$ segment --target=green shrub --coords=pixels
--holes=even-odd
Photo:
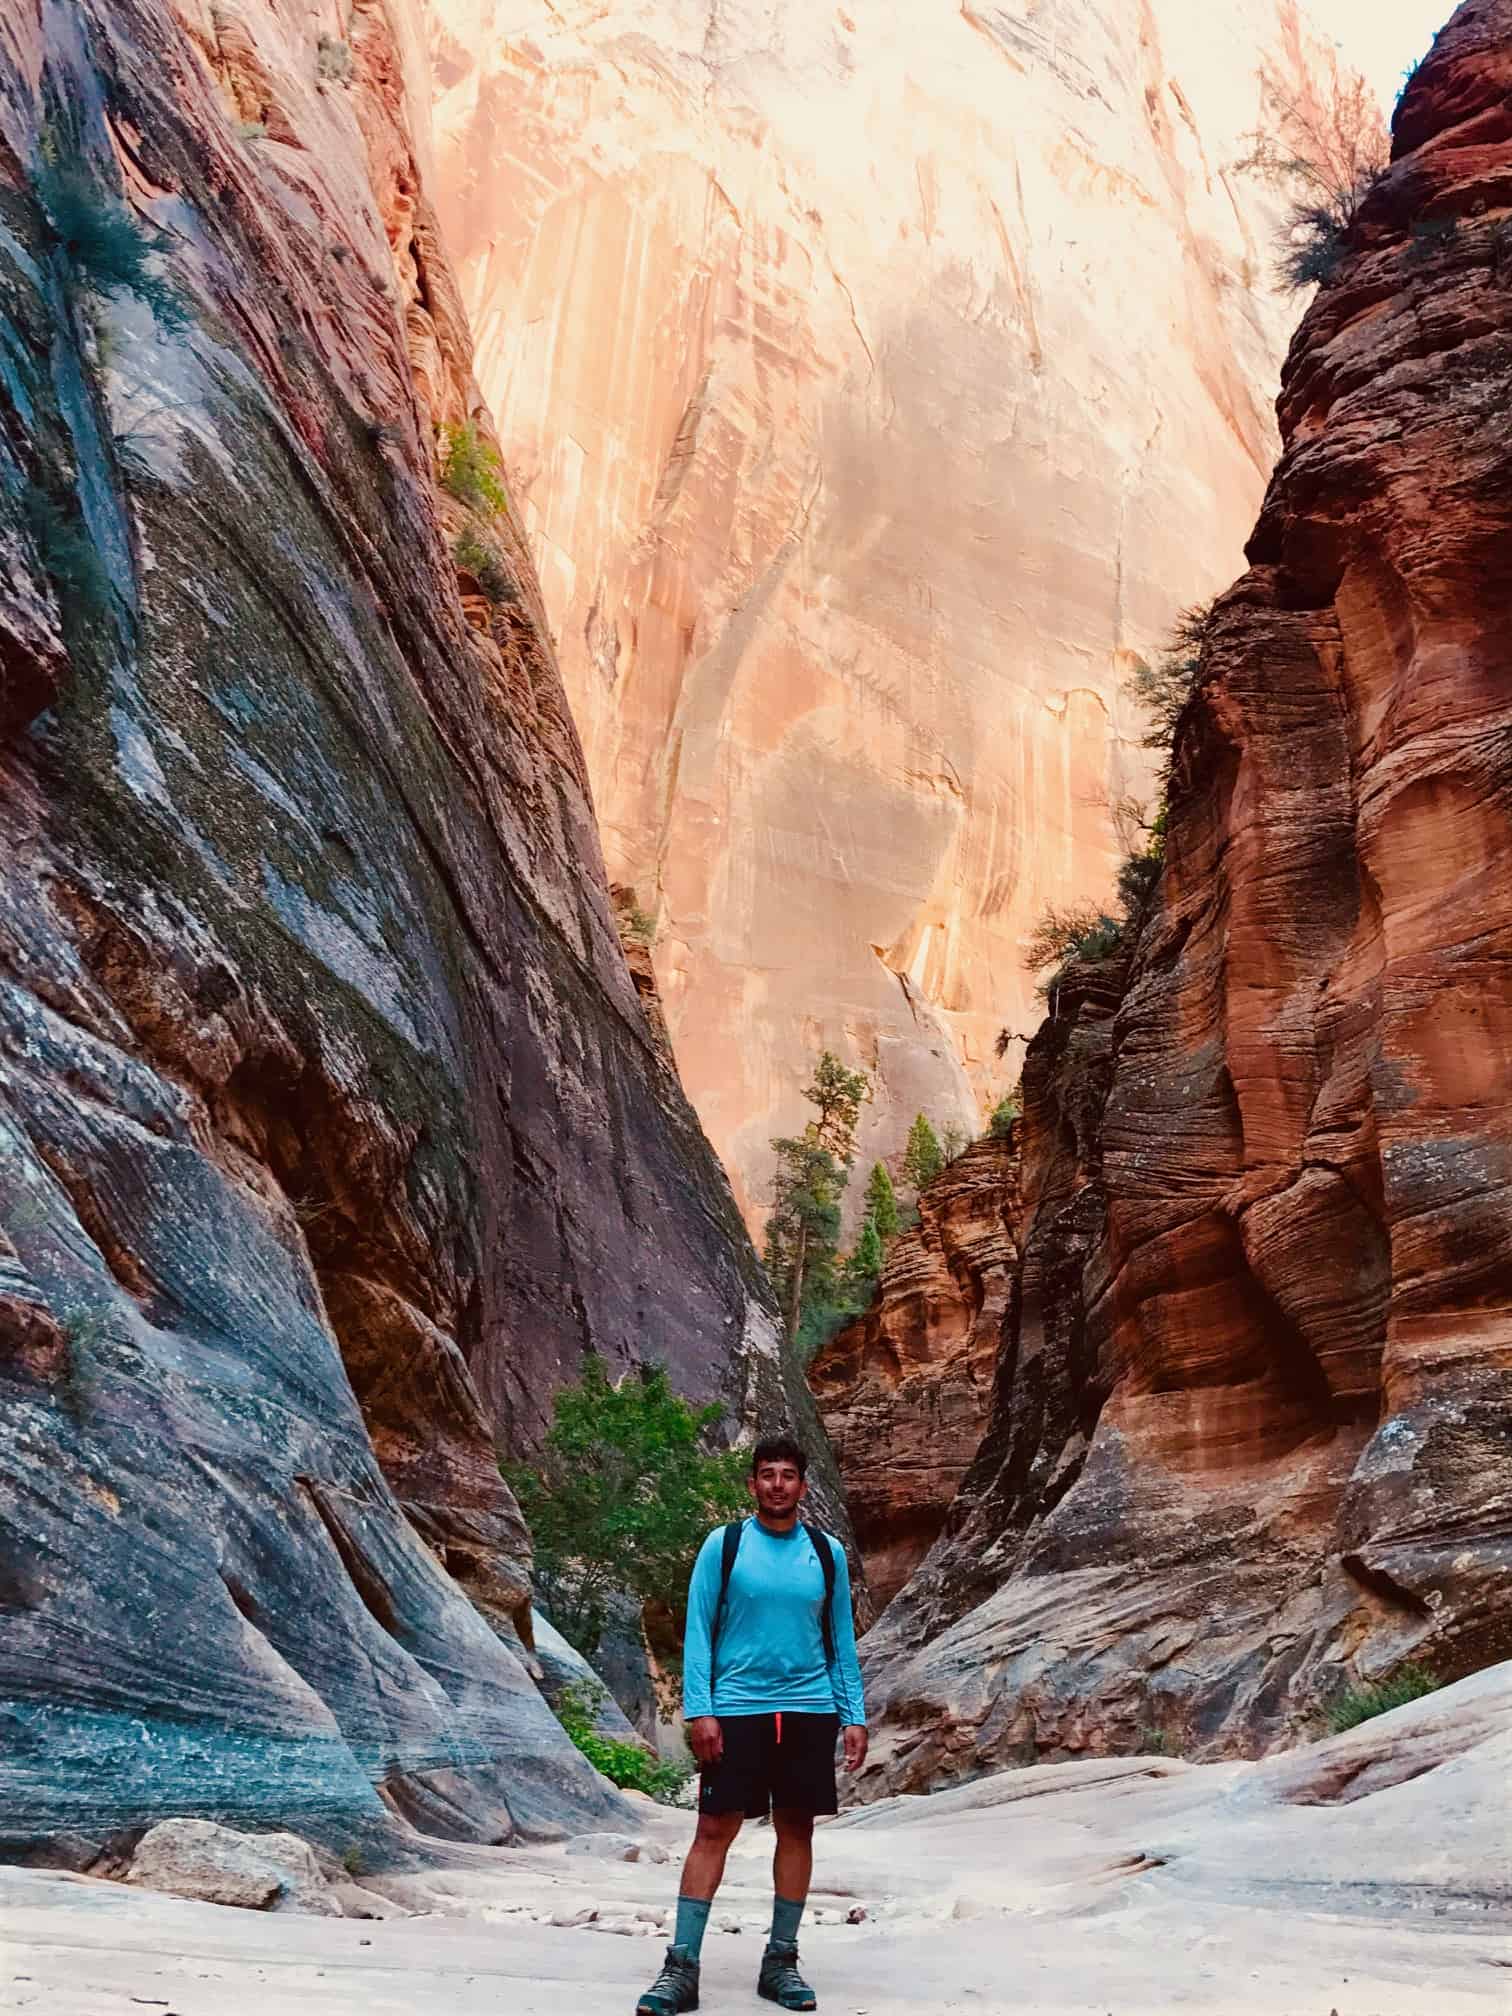
[[[266,123],[262,121],[238,121],[236,129],[237,137],[244,142],[255,142],[266,138],[268,130]]]
[[[27,528],[40,561],[67,612],[91,625],[100,623],[109,612],[111,599],[109,575],[81,519],[67,515],[43,489],[32,485],[24,495],[23,508]]]
[[[441,463],[441,481],[444,488],[460,502],[481,513],[492,514],[505,511],[508,502],[500,460],[496,450],[480,436],[475,423],[467,422],[460,425],[449,425],[444,429]]]
[[[628,1374],[614,1386],[598,1356],[588,1356],[580,1382],[557,1390],[552,1424],[537,1462],[503,1466],[534,1536],[536,1577],[552,1622],[587,1659],[596,1651],[615,1593],[626,1590],[642,1602],[661,1603],[681,1618],[694,1554],[711,1527],[746,1509],[745,1458],[736,1451],[705,1452],[700,1444],[722,1419],[717,1403],[695,1411],[669,1389],[665,1372],[655,1366]]]
[[[35,187],[51,233],[62,250],[77,283],[100,298],[127,292],[147,305],[160,325],[170,328],[182,327],[188,314],[176,290],[152,269],[150,262],[162,241],[142,226],[124,204],[80,165],[47,161],[37,175]]]
[[[619,1788],[641,1791],[663,1803],[673,1803],[692,1775],[690,1771],[662,1759],[640,1744],[609,1737],[597,1731],[593,1724],[608,1693],[603,1687],[581,1682],[564,1688],[553,1711],[572,1742],[594,1767]]]
[[[350,80],[353,70],[353,61],[350,48],[345,41],[323,33],[317,39],[316,62],[317,77],[324,83],[342,83]]]
[[[1430,1694],[1438,1689],[1440,1683],[1427,1669],[1415,1664],[1408,1664],[1401,1667],[1385,1681],[1346,1691],[1331,1704],[1328,1711],[1328,1723],[1332,1733],[1342,1733],[1370,1719]]]
[[[941,1131],[941,1147],[944,1166],[951,1164],[960,1156],[967,1144],[967,1138],[963,1129],[953,1123],[948,1123]]]
[[[480,589],[491,604],[500,605],[517,599],[514,583],[498,552],[469,525],[459,534],[453,545],[453,556],[456,566],[476,579]]]
[[[1020,1116],[1021,1109],[1018,1099],[1010,1092],[1002,1097],[993,1110],[988,1123],[988,1133],[995,1138],[1010,1138],[1014,1124]]]
[[[1034,972],[1076,961],[1095,961],[1113,956],[1122,944],[1123,926],[1095,904],[1079,904],[1063,908],[1053,904],[1049,904],[1031,933],[1026,953],[1026,963]]]
[[[636,942],[649,947],[654,943],[656,932],[656,918],[633,900],[624,919],[625,935]]]

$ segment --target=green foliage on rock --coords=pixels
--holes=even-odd
[[[41,487],[33,486],[24,494],[23,507],[26,526],[40,562],[68,615],[87,624],[99,623],[109,611],[111,590],[108,573],[81,518],[67,514]]]
[[[899,1208],[896,1193],[886,1165],[879,1161],[873,1165],[865,1191],[865,1203],[867,1214],[884,1246],[899,1230]]]
[[[903,1159],[903,1171],[906,1181],[917,1190],[923,1190],[945,1167],[945,1156],[940,1142],[928,1118],[921,1111],[912,1123]]]
[[[442,486],[461,503],[486,516],[506,511],[508,501],[500,458],[491,444],[481,436],[476,425],[470,422],[449,425],[443,430],[440,475]]]
[[[74,285],[100,299],[127,293],[142,301],[164,328],[182,327],[188,314],[176,290],[155,270],[152,261],[161,241],[141,224],[121,199],[80,163],[47,159],[38,172],[34,187],[53,238],[64,256]]]
[[[682,1615],[693,1556],[709,1529],[745,1509],[744,1457],[737,1451],[707,1451],[703,1443],[721,1417],[717,1404],[696,1410],[671,1391],[664,1371],[652,1366],[612,1384],[601,1359],[589,1355],[579,1381],[556,1392],[552,1424],[537,1462],[503,1466],[535,1539],[535,1576],[544,1607],[561,1633],[587,1658],[596,1651],[614,1594],[623,1591]]]
[[[641,1745],[605,1735],[595,1728],[595,1721],[608,1691],[581,1683],[563,1688],[553,1711],[572,1742],[591,1764],[620,1789],[638,1790],[663,1803],[674,1803],[690,1778],[691,1772],[659,1757]]]
[[[832,1052],[824,1051],[803,1094],[817,1111],[799,1136],[772,1139],[777,1161],[764,1246],[764,1262],[783,1313],[788,1338],[810,1357],[841,1322],[856,1312],[855,1296],[847,1291],[839,1265],[841,1198],[849,1179],[860,1106],[871,1093],[867,1074],[848,1070]]]
[[[1346,1691],[1332,1703],[1328,1711],[1328,1722],[1332,1733],[1342,1733],[1380,1715],[1437,1691],[1440,1683],[1428,1670],[1416,1664],[1407,1664],[1400,1668],[1385,1681]]]
[[[1212,615],[1212,604],[1194,605],[1181,611],[1173,624],[1170,640],[1153,664],[1140,659],[1126,683],[1130,695],[1145,709],[1148,718],[1142,746],[1169,756],[1178,721],[1195,688],[1201,669],[1203,651]]]
[[[869,1300],[880,1277],[884,1256],[883,1242],[874,1218],[868,1213],[863,1219],[855,1246],[845,1264],[846,1283],[855,1295],[864,1295]]]
[[[1004,1095],[994,1108],[988,1122],[988,1133],[995,1138],[1005,1139],[1011,1136],[1014,1123],[1020,1116],[1021,1109],[1019,1100],[1010,1092]]]
[[[458,536],[453,545],[453,559],[458,568],[476,580],[483,595],[494,605],[501,605],[518,599],[512,579],[496,549],[469,524]]]

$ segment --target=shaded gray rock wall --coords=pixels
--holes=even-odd
[[[621,1806],[583,1762],[494,1628],[528,1604],[528,1539],[495,1457],[538,1437],[555,1387],[593,1347],[618,1368],[654,1355],[695,1398],[722,1400],[733,1427],[804,1410],[726,1183],[646,1023],[615,934],[584,773],[528,561],[507,508],[482,523],[436,487],[437,428],[486,422],[470,379],[467,336],[421,189],[400,50],[384,5],[356,6],[340,51],[272,0],[37,0],[0,18],[0,563],[8,572],[0,651],[0,1823],[13,1850],[63,1829],[102,1832],[181,1814],[290,1825],[329,1842],[392,1821],[485,1842],[616,1819]],[[466,528],[497,549],[489,596],[450,551]]]

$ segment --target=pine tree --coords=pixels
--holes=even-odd
[[[856,1296],[869,1300],[881,1273],[884,1255],[883,1243],[874,1217],[869,1212],[861,1223],[856,1245],[846,1263],[845,1270],[846,1284]]]
[[[873,1224],[884,1246],[896,1234],[899,1227],[899,1212],[895,1189],[886,1166],[880,1162],[874,1163],[865,1192],[865,1201],[868,1218]]]
[[[802,1328],[812,1335],[821,1335],[840,1300],[839,1260],[840,1198],[849,1178],[860,1105],[871,1093],[866,1073],[850,1071],[832,1053],[824,1051],[803,1094],[818,1111],[799,1136],[773,1139],[777,1159],[764,1250],[764,1262],[783,1311],[788,1338],[796,1342]]]
[[[939,1174],[944,1165],[944,1157],[941,1145],[930,1122],[922,1112],[917,1115],[910,1130],[903,1163],[904,1177],[917,1190],[922,1190]]]

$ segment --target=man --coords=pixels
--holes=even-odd
[[[703,1543],[691,1577],[684,1651],[684,1713],[690,1746],[701,1767],[697,1831],[683,1871],[674,1936],[662,1972],[637,2005],[637,2016],[673,2016],[698,2008],[700,1949],[729,1849],[745,1818],[772,1817],[775,1830],[773,1918],[757,1984],[759,1995],[787,2010],[814,2010],[817,1999],[798,1971],[797,1935],[811,1877],[813,1819],[836,1811],[835,1744],[840,1733],[849,1772],[863,1765],[868,1742],[844,1548],[798,1516],[808,1490],[806,1452],[783,1434],[760,1439],[752,1455],[749,1486],[757,1511],[736,1528],[715,1530]],[[827,1576],[818,1547],[829,1550],[833,1573]]]

